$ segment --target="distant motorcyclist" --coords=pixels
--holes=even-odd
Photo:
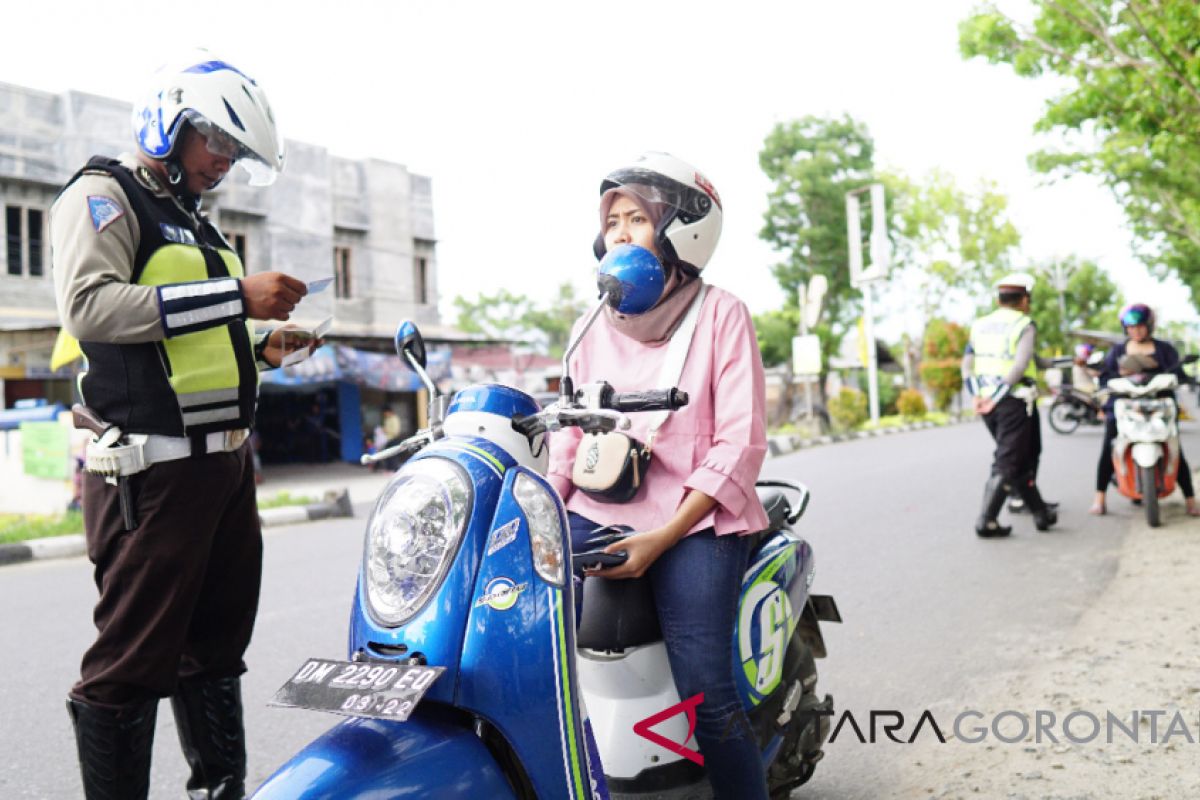
[[[1036,327],[1029,314],[1034,277],[1023,273],[1013,273],[996,283],[998,308],[974,321],[962,366],[965,382],[973,397],[974,411],[981,416],[996,444],[990,475],[986,484],[981,511],[974,530],[980,537],[1002,537],[1011,533],[1011,527],[999,525],[998,516],[1006,498],[1012,491],[1018,493],[1032,513],[1038,530],[1045,531],[1057,522],[1056,506],[1045,501],[1036,487],[1036,477],[1041,448],[1040,423],[1036,405],[1036,372],[1039,365],[1035,355]]]
[[[1187,380],[1178,351],[1168,342],[1153,338],[1155,317],[1152,309],[1146,304],[1134,303],[1121,310],[1120,321],[1128,338],[1125,342],[1116,345],[1108,352],[1099,377],[1100,386],[1106,386],[1111,378],[1166,373],[1174,373],[1182,383]],[[1106,417],[1104,438],[1097,470],[1095,499],[1088,512],[1094,515],[1106,514],[1106,490],[1113,477],[1115,469],[1112,458],[1112,446],[1118,432],[1113,408],[1115,400],[1111,397],[1105,404]],[[1197,506],[1191,472],[1180,442],[1178,477],[1179,487],[1185,499],[1186,513],[1190,516],[1200,516],[1200,510]]]

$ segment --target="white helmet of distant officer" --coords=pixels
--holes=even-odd
[[[272,184],[284,165],[284,146],[265,94],[255,81],[233,66],[200,49],[159,70],[144,101],[134,107],[132,121],[136,139],[142,152],[164,163],[170,183],[178,191],[187,185],[178,145],[188,125],[204,136],[209,152],[224,157],[245,170],[249,185],[262,186]]]
[[[681,267],[685,271],[696,275],[705,267],[712,255],[720,236],[722,225],[722,207],[719,195],[711,183],[693,166],[667,153],[648,152],[608,173],[600,186],[601,195],[617,187],[631,192],[656,209],[655,248],[665,265]],[[594,242],[594,252],[598,260],[603,257],[606,249],[603,233]]]

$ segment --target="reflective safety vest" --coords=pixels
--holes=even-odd
[[[1026,328],[1034,323],[1029,316],[1013,308],[1001,307],[991,313],[976,320],[971,326],[970,341],[974,355],[973,373],[984,385],[1002,382],[1015,366],[1017,345]],[[1036,360],[1031,358],[1023,376],[1035,379],[1037,374]]]
[[[253,350],[253,321],[239,319],[232,322],[205,327],[159,341],[127,344],[80,341],[89,366],[79,385],[86,405],[126,432],[181,436],[250,427],[254,418],[259,378]],[[132,172],[116,160],[96,156],[67,185],[86,172],[110,174],[124,190],[140,230],[140,241],[133,260],[132,284],[159,286],[220,278],[240,278],[245,274],[241,261],[215,227],[205,219],[185,213],[171,197],[158,196],[143,185]]]

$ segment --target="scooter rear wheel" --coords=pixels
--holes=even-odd
[[[1081,410],[1071,401],[1059,397],[1053,402],[1049,411],[1049,423],[1054,430],[1061,434],[1071,434],[1079,427]]]
[[[1150,527],[1157,527],[1161,524],[1159,500],[1157,488],[1156,473],[1158,469],[1154,466],[1141,466],[1139,470],[1141,489],[1147,522]]]

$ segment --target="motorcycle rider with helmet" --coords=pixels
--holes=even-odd
[[[259,598],[262,546],[249,433],[255,417],[259,369],[278,366],[285,350],[281,331],[255,333],[253,319],[285,320],[306,291],[306,283],[277,271],[247,275],[237,254],[201,209],[201,194],[216,187],[235,166],[243,168],[253,186],[270,184],[284,165],[284,149],[263,89],[234,67],[202,51],[158,73],[151,97],[135,107],[132,121],[138,152],[113,158],[95,156],[69,180],[49,212],[56,298],[66,332],[78,339],[88,365],[79,382],[83,400],[105,431],[91,447],[82,494],[87,549],[99,594],[94,616],[98,637],[83,656],[80,679],[69,692],[68,708],[76,734],[85,797],[143,799],[148,793],[151,748],[159,699],[170,696],[185,757],[192,771],[186,787],[190,798],[243,798],[246,760],[239,684]]]
[[[1121,310],[1119,318],[1128,340],[1109,349],[1098,380],[1102,388],[1113,378],[1139,374],[1174,373],[1182,383],[1187,380],[1178,351],[1168,342],[1154,338],[1155,316],[1151,307],[1143,303],[1133,303]],[[1105,431],[1097,470],[1095,499],[1088,512],[1094,515],[1106,514],[1106,491],[1113,478],[1115,469],[1112,459],[1112,446],[1117,434],[1117,426],[1113,408],[1116,400],[1110,397],[1105,404]],[[1196,502],[1191,471],[1180,443],[1178,474],[1178,483],[1185,500],[1185,511],[1190,516],[1200,516],[1200,509]]]
[[[732,639],[741,580],[747,566],[749,535],[766,527],[767,519],[754,487],[766,453],[764,373],[752,320],[745,304],[730,293],[706,285],[687,357],[677,384],[692,400],[670,416],[657,433],[640,492],[623,504],[603,503],[572,484],[573,467],[581,435],[578,428],[565,428],[551,436],[549,478],[567,503],[574,551],[585,551],[587,538],[601,525],[628,525],[638,532],[606,547],[607,551],[627,550],[627,563],[589,573],[589,580],[649,576],[672,670],[681,699],[705,695],[697,709],[696,736],[716,798],[767,798],[763,763],[731,675]],[[647,313],[627,317],[607,308],[583,339],[570,363],[570,374],[581,384],[601,378],[613,379],[616,391],[657,385],[670,340],[702,288],[701,274],[718,242],[722,220],[722,202],[712,184],[694,167],[670,155],[651,152],[609,173],[601,183],[600,230],[593,247],[597,259],[619,244],[636,244],[653,252],[666,268],[666,282],[661,300]],[[648,420],[635,418],[630,434],[645,441]]]

